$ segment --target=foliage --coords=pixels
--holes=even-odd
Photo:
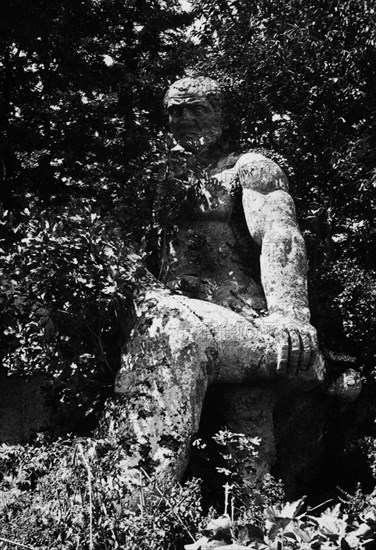
[[[51,402],[77,405],[88,415],[97,411],[112,388],[114,375],[119,366],[120,352],[133,321],[132,296],[143,271],[133,251],[149,254],[151,246],[142,242],[145,233],[153,234],[153,215],[155,188],[161,177],[162,152],[154,138],[164,124],[162,98],[168,82],[180,69],[184,43],[183,28],[192,18],[171,0],[160,2],[92,1],[60,3],[37,0],[30,5],[10,0],[0,7],[0,118],[1,122],[0,145],[1,220],[0,251],[1,286],[0,293],[1,323],[0,359],[8,374],[26,375],[45,374]]]
[[[342,513],[339,505],[327,509],[318,516],[313,515],[308,512],[300,512],[305,499],[301,499],[292,503],[287,503],[282,506],[269,506],[264,511],[264,521],[262,527],[251,523],[245,523],[241,520],[231,520],[229,516],[223,516],[209,523],[203,531],[204,535],[196,543],[184,545],[186,550],[203,550],[220,547],[224,550],[229,549],[239,550],[249,548],[261,550],[285,548],[292,549],[321,549],[352,548],[357,549],[366,548],[369,543],[375,541],[376,511],[373,507],[362,514],[352,523],[348,523],[348,516]]]
[[[82,194],[83,190],[70,184],[81,182],[90,192],[90,183],[101,179],[125,182],[131,170],[128,164],[147,149],[150,132],[163,125],[162,98],[169,78],[174,78],[182,59],[183,40],[181,29],[192,18],[178,9],[174,0],[134,2],[84,0],[79,3],[36,0],[29,5],[15,0],[7,0],[0,9],[0,76],[1,102],[0,113],[2,130],[0,147],[2,195],[7,207],[23,204],[28,191],[48,202],[55,196],[64,201],[73,192]]]
[[[136,284],[137,266],[130,249],[123,240],[116,224],[100,216],[90,202],[86,202],[75,208],[73,204],[53,212],[39,209],[35,206],[22,212],[20,224],[12,227],[9,217],[3,221],[13,233],[12,246],[2,252],[1,259],[1,299],[3,336],[1,340],[2,364],[10,372],[24,375],[44,374],[60,393],[61,400],[65,401],[76,397],[89,414],[96,406],[96,400],[103,400],[109,389],[120,358],[120,351],[131,322],[131,296]]]
[[[112,549],[123,547],[132,550],[145,549],[158,550],[162,547],[171,550],[182,544],[187,536],[197,536],[197,529],[200,525],[199,482],[191,482],[184,487],[176,486],[168,490],[155,486],[149,490],[140,488],[140,503],[137,511],[128,509],[129,497],[127,485],[116,464],[111,462],[115,442],[108,440],[84,440],[61,440],[47,445],[42,441],[26,446],[0,446],[0,457],[2,480],[0,486],[1,528],[0,542],[6,540],[35,547],[39,550],[66,550],[75,548]],[[13,548],[11,543],[1,548]]]
[[[139,168],[148,158],[158,178],[158,162],[150,140],[163,125],[162,98],[169,79],[174,78],[182,59],[183,36],[182,29],[192,18],[171,0],[160,2],[85,1],[63,3],[38,0],[30,4],[9,0],[0,6],[0,124],[1,246],[0,255],[2,283],[0,301],[3,334],[0,345],[2,365],[8,372],[26,375],[44,373],[53,385],[60,400],[78,402],[89,413],[98,407],[110,389],[119,364],[120,350],[132,322],[131,294],[134,290],[137,259],[131,253],[150,221],[147,196],[148,182]]]
[[[129,481],[123,473],[119,463],[118,443],[115,438],[85,438],[47,441],[40,438],[31,445],[0,445],[0,539],[3,550],[12,550],[14,545],[23,544],[34,550],[70,550],[78,547],[90,550],[125,548],[129,550],[158,549],[175,550],[184,546],[188,550],[205,550],[211,548],[253,548],[261,550],[287,548],[296,549],[365,548],[367,543],[375,540],[376,512],[374,506],[374,496],[363,495],[363,504],[356,513],[351,507],[347,512],[341,509],[339,504],[318,514],[314,509],[304,509],[304,498],[292,503],[284,502],[281,487],[272,482],[270,476],[251,484],[240,481],[225,485],[225,504],[224,515],[218,517],[211,509],[206,517],[200,507],[200,483],[196,480],[167,488],[158,484],[141,470],[136,492],[129,493]],[[244,450],[245,441],[229,431],[217,434],[218,441],[225,443],[230,479],[235,480],[238,475],[238,458]],[[255,450],[258,442],[254,441],[248,444]],[[265,489],[272,486],[268,496]]]
[[[373,504],[373,499],[370,498],[369,495],[364,494],[360,482],[356,488],[355,492],[352,494],[347,493],[347,492],[340,489],[340,495],[339,499],[342,505],[342,510],[348,515],[350,519],[356,519],[359,515],[362,512],[369,507],[370,504]]]
[[[252,517],[255,522],[261,520],[265,507],[272,504],[281,504],[285,497],[282,481],[277,481],[269,474],[260,475],[259,452],[260,438],[256,437],[252,438],[242,434],[234,433],[226,429],[218,432],[212,439],[223,449],[221,453],[227,467],[217,467],[218,472],[225,476],[225,500],[224,513],[227,514],[231,504],[232,511],[230,516],[234,515],[233,507],[244,516]]]
[[[201,530],[201,536],[197,541],[185,545],[185,550],[209,550],[209,548],[218,548],[238,550],[253,548],[260,550],[288,548],[313,550],[342,548],[347,550],[368,548],[376,542],[376,524],[375,491],[370,495],[365,495],[359,486],[353,495],[341,491],[340,503],[326,509],[327,501],[313,508],[305,506],[306,496],[294,502],[285,502],[282,484],[275,481],[269,474],[262,479],[257,478],[257,454],[258,440],[246,438],[241,434],[236,434],[226,431],[218,432],[215,438],[226,450],[224,455],[229,467],[225,472],[233,482],[225,485],[225,506],[223,515],[215,519],[210,518]],[[247,447],[247,455],[253,463],[253,480],[252,484],[244,475],[241,457]],[[375,462],[375,441],[368,437],[363,444],[367,449],[371,467]]]
[[[313,508],[305,506],[306,496],[294,502],[285,502],[282,482],[277,482],[268,474],[261,479],[257,471],[258,455],[257,448],[260,443],[259,438],[247,438],[242,434],[237,434],[224,430],[215,435],[214,440],[226,449],[223,454],[229,468],[219,469],[229,477],[224,487],[224,512],[222,516],[208,518],[197,541],[184,545],[185,550],[208,550],[212,548],[240,550],[250,548],[261,550],[288,548],[289,549],[324,550],[340,548],[347,550],[367,548],[376,541],[376,520],[375,493],[368,495],[364,494],[359,486],[353,495],[341,491],[340,503],[326,509],[327,502]],[[375,441],[368,438],[364,443],[367,447],[370,463],[375,464]],[[244,458],[248,458],[249,464],[244,464]]]

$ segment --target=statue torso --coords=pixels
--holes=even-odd
[[[187,207],[187,213],[176,222],[177,228],[169,245],[169,270],[166,280],[167,286],[172,290],[194,298],[210,301],[232,309],[249,318],[254,318],[260,310],[266,310],[264,294],[259,279],[259,251],[249,235],[245,222],[241,199],[241,192],[234,187],[234,166],[240,155],[231,154],[220,160],[217,165],[208,171],[206,177],[193,180],[191,184],[196,186],[195,197]]]

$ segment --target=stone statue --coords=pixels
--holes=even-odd
[[[168,90],[165,100],[171,131],[177,143],[172,158],[176,166],[190,158],[192,175],[198,165],[207,175],[205,181],[196,179],[194,184],[201,200],[187,204],[186,215],[179,220],[178,229],[168,248],[174,260],[163,284],[157,282],[139,298],[137,305],[138,319],[122,359],[122,366],[117,376],[115,388],[121,406],[115,420],[122,444],[121,467],[128,478],[138,480],[138,467],[151,472],[161,481],[181,479],[189,459],[192,440],[198,429],[203,402],[209,385],[226,384],[226,396],[223,406],[231,429],[263,438],[261,469],[266,470],[274,459],[273,423],[272,416],[275,403],[288,391],[306,391],[323,381],[324,365],[318,347],[316,330],[310,323],[306,278],[307,264],[304,241],[296,221],[294,203],[289,193],[286,175],[276,163],[259,153],[236,154],[230,151],[224,137],[227,126],[221,90],[217,82],[204,76],[176,81]]]

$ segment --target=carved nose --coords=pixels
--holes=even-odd
[[[191,110],[186,108],[184,108],[182,114],[182,120],[187,121],[192,121],[194,120],[194,116]]]

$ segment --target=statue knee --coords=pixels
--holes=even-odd
[[[219,355],[212,335],[204,329],[202,321],[182,304],[176,301],[174,308],[170,303],[168,308],[163,303],[157,308],[150,309],[138,322],[121,357],[121,367],[117,375],[115,383],[115,392],[120,393],[128,393],[131,386],[139,390],[145,385],[145,392],[150,384],[165,385],[164,380],[172,380],[188,394],[196,393],[195,385],[199,384],[206,390],[208,383],[216,380],[219,369]]]

